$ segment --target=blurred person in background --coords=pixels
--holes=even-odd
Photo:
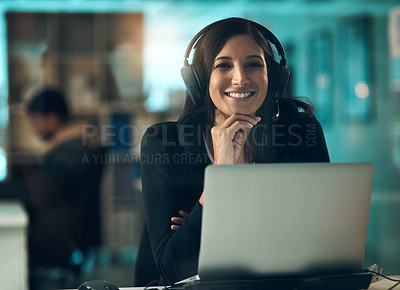
[[[69,108],[65,98],[60,91],[53,89],[44,89],[37,92],[29,102],[26,108],[30,124],[34,132],[42,139],[47,142],[48,147],[38,168],[24,167],[24,173],[32,209],[29,237],[29,259],[30,271],[42,267],[73,267],[81,262],[77,257],[100,243],[100,209],[99,186],[102,168],[101,163],[96,162],[96,154],[102,154],[97,146],[83,138],[81,126],[72,124]]]

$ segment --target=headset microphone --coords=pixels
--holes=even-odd
[[[277,112],[273,115],[272,120],[275,122],[277,122],[279,118],[280,114],[280,109],[278,101],[278,98],[277,100],[276,98],[275,103],[277,107]]]

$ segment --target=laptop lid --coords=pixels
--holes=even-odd
[[[363,268],[373,175],[373,165],[369,163],[304,163],[300,164],[269,164],[229,165],[207,166],[205,173],[205,196],[203,212],[201,242],[199,258],[199,273],[201,280],[230,279],[250,279],[277,276],[302,276],[307,275],[349,273],[359,271]]]

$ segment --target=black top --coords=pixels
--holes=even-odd
[[[170,284],[196,274],[197,270],[201,227],[202,207],[198,200],[203,192],[204,171],[206,166],[212,163],[207,154],[203,135],[206,129],[206,115],[204,111],[197,111],[192,113],[179,122],[168,122],[156,124],[147,129],[143,137],[141,147],[142,181],[145,209],[153,255],[159,272],[163,280]],[[329,162],[329,157],[322,129],[316,118],[300,112],[293,102],[283,99],[280,103],[280,116],[278,121],[274,123],[271,144],[268,149],[271,162],[275,163],[292,162]],[[171,217],[178,216],[179,209],[190,213],[178,230],[171,230]]]
[[[60,197],[64,199],[63,206],[70,205],[70,212],[68,217],[72,223],[75,246],[84,250],[89,246],[100,245],[100,197],[99,190],[100,182],[103,166],[99,161],[103,150],[99,148],[93,149],[83,144],[82,136],[66,140],[58,145],[46,154],[43,165],[44,170],[50,182],[54,185],[53,196],[58,193]]]
[[[63,141],[56,146],[44,156],[43,163],[38,168],[25,169],[25,176],[33,209],[34,218],[30,226],[29,246],[30,250],[30,264],[34,266],[67,264],[70,255],[74,249],[79,248],[84,251],[89,247],[100,245],[100,206],[99,185],[101,176],[102,166],[96,159],[101,152],[90,150],[87,146],[83,146],[81,136]]]

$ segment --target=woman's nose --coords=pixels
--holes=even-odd
[[[244,68],[239,67],[235,67],[232,72],[233,73],[232,78],[232,84],[236,85],[237,86],[242,86],[249,83],[248,77]]]

